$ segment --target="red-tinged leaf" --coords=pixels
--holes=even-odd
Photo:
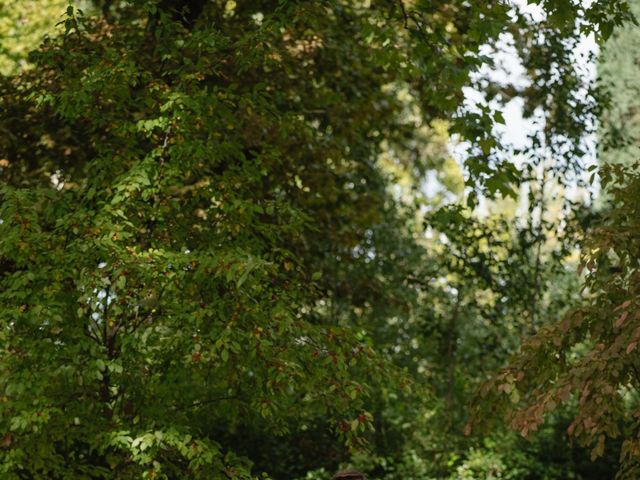
[[[615,310],[625,309],[629,307],[631,305],[632,301],[630,300],[626,300],[626,301],[616,307]]]
[[[616,328],[620,328],[623,325],[629,314],[629,313],[630,312],[626,311],[622,313],[616,322],[615,325]]]
[[[589,385],[590,387],[590,382],[587,382],[584,387],[581,393],[581,396],[579,402],[580,405],[583,405],[586,401],[589,396],[590,392]]]
[[[1,445],[4,448],[8,448],[11,446],[12,442],[12,434],[10,433],[6,433],[8,434],[5,434],[2,440]]]
[[[638,342],[637,340],[632,342],[627,346],[626,353],[629,354],[637,347]]]
[[[563,402],[568,400],[570,396],[571,390],[571,388],[570,387],[566,387],[561,390],[560,390],[558,394],[558,398]]]
[[[596,446],[591,452],[591,461],[593,461],[599,457],[604,453],[605,440],[605,436],[604,435],[600,435]]]

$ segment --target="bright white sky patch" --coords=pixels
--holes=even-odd
[[[467,86],[463,91],[465,96],[464,107],[469,111],[479,111],[479,107],[486,106],[501,111],[505,120],[505,125],[496,124],[493,134],[502,140],[502,144],[509,148],[521,150],[526,150],[531,144],[530,136],[541,129],[544,121],[542,114],[529,118],[523,117],[523,100],[517,97],[502,106],[497,101],[487,102],[482,91]],[[481,50],[481,54],[489,56],[493,59],[493,67],[485,65],[475,76],[474,80],[485,78],[501,84],[513,84],[517,89],[526,87],[530,82],[521,63],[510,34],[503,34],[494,48],[487,47]],[[572,55],[578,72],[587,82],[596,79],[597,67],[595,60],[598,49],[594,34],[581,37]],[[544,17],[544,12],[540,6],[533,4],[527,4],[526,0],[512,0],[512,4],[522,12],[530,15],[534,21],[541,21]],[[585,167],[596,163],[596,136],[591,134],[585,141],[587,153],[583,159]],[[454,158],[463,165],[469,145],[467,142],[458,142],[454,137],[451,151]],[[508,160],[513,162],[520,167],[525,160],[522,156],[514,156]],[[574,196],[583,196],[584,192],[577,187],[566,193]],[[588,92],[584,91],[580,93],[586,96]],[[599,188],[594,184],[594,191]],[[584,178],[588,177],[585,171]]]

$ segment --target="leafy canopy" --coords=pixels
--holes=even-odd
[[[378,263],[372,273],[366,269],[372,255],[389,253],[377,242],[415,244],[407,230],[391,228],[405,217],[378,159],[384,151],[396,152],[399,165],[419,183],[427,170],[443,164],[415,153],[430,128],[443,119],[469,142],[468,183],[489,194],[510,192],[519,172],[500,157],[492,126],[502,116],[488,107],[478,112],[462,109],[463,88],[488,59],[480,54],[481,46],[494,43],[512,24],[509,7],[502,2],[298,1],[167,1],[105,1],[95,13],[68,6],[61,35],[50,37],[30,58],[33,69],[0,78],[0,176],[0,340],[1,429],[0,472],[8,478],[253,478],[252,457],[237,437],[250,424],[264,436],[284,433],[321,417],[355,449],[372,429],[371,399],[376,388],[388,382],[397,391],[409,384],[376,347],[370,330],[336,308],[365,308],[370,300],[392,303],[384,291],[349,289],[352,278],[395,278]],[[605,35],[628,15],[624,3],[595,1],[586,11],[559,0],[545,3],[554,30],[577,36],[575,27]]]

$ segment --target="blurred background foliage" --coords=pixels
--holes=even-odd
[[[32,0],[16,1],[17,2],[3,1],[0,5],[0,30],[2,34],[0,41],[0,72],[5,75],[15,73],[28,65],[27,59],[28,53],[39,46],[44,36],[56,33],[56,24],[64,20],[63,15],[68,4],[67,0],[48,1]]]

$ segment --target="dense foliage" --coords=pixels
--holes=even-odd
[[[599,140],[600,158],[602,162],[611,163],[623,163],[630,165],[638,160],[638,151],[637,142],[640,137],[638,113],[638,86],[636,79],[639,72],[636,50],[640,42],[640,32],[636,26],[632,24],[615,31],[603,47],[598,70],[602,90],[609,98],[601,115],[601,127],[599,133]],[[640,14],[640,3],[635,1],[630,4],[635,15]]]
[[[591,217],[580,200],[557,200],[577,184],[599,106],[592,83],[580,74],[571,52],[583,34],[605,38],[630,15],[625,2],[597,1],[583,8],[567,0],[540,1],[541,19],[501,1],[138,1],[69,3],[59,23],[26,61],[21,55],[60,3],[44,1],[42,10],[0,10],[0,20],[24,18],[13,39],[2,43],[0,129],[0,474],[4,478],[325,478],[329,470],[349,462],[380,478],[590,478],[610,476],[617,460],[585,467],[585,450],[565,447],[564,430],[575,414],[570,430],[596,440],[596,454],[603,451],[600,433],[617,434],[614,414],[632,412],[634,395],[627,378],[634,364],[623,356],[578,366],[613,343],[618,353],[636,349],[621,343],[631,319],[635,239],[629,238],[636,216],[635,179],[617,191],[620,204],[586,250],[588,256],[615,251],[615,281],[603,276],[611,266],[599,258],[587,262],[593,321],[553,324],[580,295],[572,260]],[[472,394],[519,348],[519,335],[537,332],[507,370],[481,389],[498,398],[491,406],[528,404],[513,420],[524,435],[566,394],[557,379],[584,393],[598,385],[611,397],[611,415],[597,416],[598,395],[560,411],[535,443],[525,443],[500,425],[478,437],[462,435]],[[523,101],[525,113],[538,122],[528,151],[513,151],[499,136],[503,105],[515,97]],[[487,52],[503,49],[505,42],[515,47],[530,83],[496,82],[486,70],[493,64]],[[599,327],[594,315],[618,308],[625,319],[612,330]],[[466,150],[463,169],[450,156],[451,136]],[[627,469],[640,455],[631,439],[622,446]],[[465,86],[484,94],[485,102],[475,106],[465,103]],[[550,347],[555,344],[566,363],[554,365]],[[614,186],[630,174],[615,169]]]

